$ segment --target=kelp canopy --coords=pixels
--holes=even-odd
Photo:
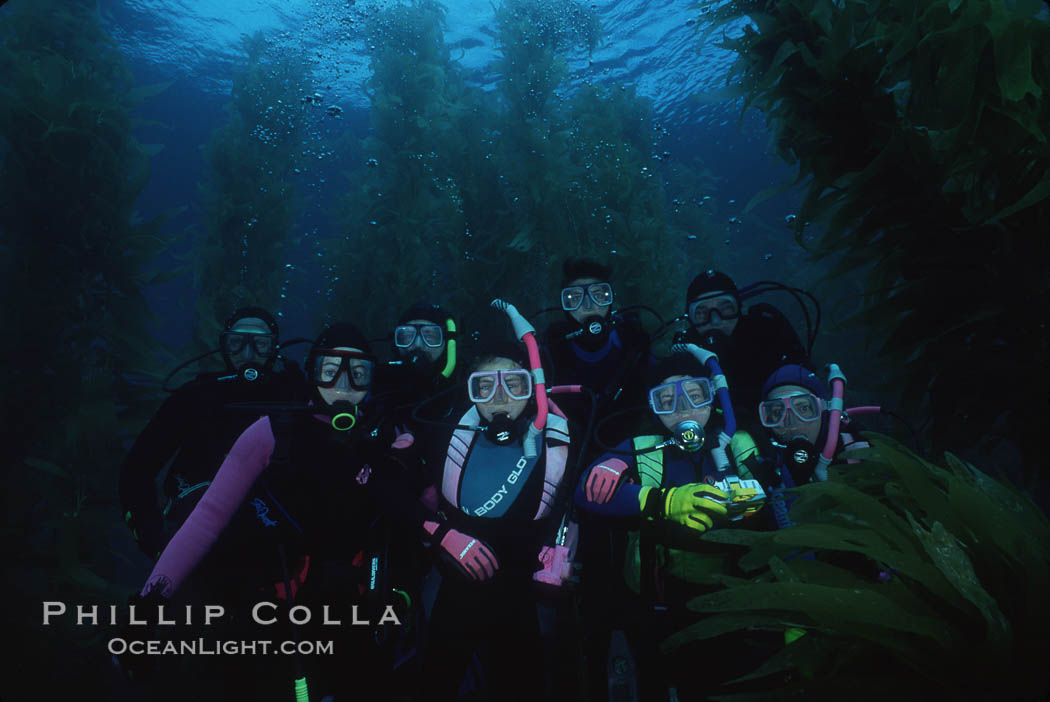
[[[747,578],[722,577],[726,588],[697,597],[687,606],[709,617],[665,641],[666,650],[733,631],[804,629],[806,635],[781,649],[737,685],[748,692],[719,698],[738,700],[796,699],[983,699],[1040,700],[1050,689],[1045,667],[1050,633],[1050,523],[1025,494],[946,453],[944,468],[924,460],[888,437],[873,435],[871,448],[855,452],[861,462],[832,469],[829,481],[800,488],[789,515],[797,525],[774,532],[722,529],[705,534],[704,541],[749,548],[738,561]]]
[[[824,228],[813,255],[836,262],[832,275],[865,275],[865,297],[854,322],[867,327],[908,407],[927,414],[934,446],[963,449],[1005,438],[1019,449],[1029,473],[1038,470],[1048,412],[1050,336],[1042,303],[1050,297],[1047,232],[1050,227],[1050,51],[1050,30],[1044,5],[1036,0],[969,2],[962,0],[780,0],[776,2],[737,1],[721,16],[744,15],[754,24],[725,44],[739,53],[734,73],[745,82],[747,101],[767,114],[780,155],[799,166],[798,182],[805,182],[805,198],[797,220],[800,243],[803,222]]]
[[[444,44],[444,11],[438,3],[420,0],[393,8],[373,21],[370,92],[373,134],[364,141],[366,168],[351,176],[351,185],[342,207],[345,238],[332,243],[339,279],[335,298],[340,314],[364,315],[367,327],[377,332],[411,302],[425,295],[468,317],[495,297],[506,297],[531,314],[547,306],[548,275],[569,255],[587,254],[612,261],[616,286],[624,301],[663,301],[674,296],[682,264],[671,253],[665,229],[664,194],[650,153],[653,130],[648,106],[631,91],[587,86],[570,98],[562,92],[567,75],[566,54],[575,47],[592,48],[599,37],[596,19],[583,5],[531,0],[510,0],[495,8],[500,77],[494,92],[471,86]],[[641,260],[661,269],[659,281],[631,263]]]

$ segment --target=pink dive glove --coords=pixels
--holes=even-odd
[[[606,504],[611,500],[628,466],[624,461],[614,458],[592,467],[584,487],[584,492],[588,501],[598,504]]]
[[[480,540],[455,530],[449,530],[441,540],[440,545],[446,552],[464,575],[476,581],[481,581],[492,577],[500,566],[490,548]]]

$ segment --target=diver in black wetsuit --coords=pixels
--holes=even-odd
[[[205,373],[177,389],[166,399],[135,441],[120,468],[119,493],[125,521],[132,530],[142,551],[155,559],[166,543],[166,531],[173,532],[185,519],[201,496],[236,439],[259,416],[226,408],[231,403],[304,400],[305,387],[302,373],[296,364],[278,354],[279,331],[276,320],[264,309],[253,307],[238,309],[227,321],[219,339],[226,370],[221,373]],[[171,467],[162,487],[168,502],[163,508],[158,505],[154,480],[171,460]]]
[[[399,318],[393,334],[393,341],[399,364],[393,366],[395,378],[401,381],[396,384],[404,387],[405,391],[414,394],[417,401],[432,393],[447,388],[455,382],[457,327],[451,315],[438,305],[419,303],[406,310]]]
[[[388,650],[376,645],[383,631],[349,624],[352,605],[359,605],[362,617],[377,625],[388,604],[402,621],[412,583],[399,582],[388,564],[418,544],[421,513],[411,454],[405,454],[412,441],[389,423],[371,388],[375,359],[363,334],[349,323],[328,327],[315,342],[307,359],[311,404],[262,405],[269,412],[241,433],[194,511],[164,549],[137,602],[157,605],[183,592],[182,586],[219,543],[232,541],[237,549],[222,552],[235,555],[219,564],[227,580],[221,601],[232,615],[231,629],[221,630],[227,639],[334,640],[334,654],[301,661],[243,656],[221,661],[223,679],[204,687],[209,692],[216,682],[226,686],[223,699],[292,699],[293,661],[299,669],[293,676],[308,675],[315,691],[333,690],[342,694],[390,695],[395,679]],[[293,602],[318,612],[327,605],[345,625],[294,632],[280,627],[259,629],[247,611],[263,601],[282,604],[264,610],[268,618]],[[395,535],[378,544],[372,538],[377,520],[389,517]]]
[[[419,303],[407,309],[399,318],[392,337],[396,360],[392,363],[379,365],[377,381],[389,394],[386,404],[390,409],[394,421],[410,430],[418,442],[427,445],[446,442],[448,432],[444,429],[412,419],[411,415],[422,402],[427,401],[423,414],[426,419],[449,425],[453,424],[451,387],[460,379],[457,372],[458,348],[458,331],[454,319],[440,305]],[[436,483],[441,464],[435,466],[427,465],[424,480],[429,486]],[[427,499],[430,506],[436,509],[436,492]]]
[[[776,308],[766,303],[755,304],[745,312],[742,307],[736,284],[727,274],[709,270],[696,276],[689,286],[686,298],[686,312],[691,327],[675,338],[676,343],[694,343],[716,354],[731,387],[735,406],[744,410],[746,417],[760,401],[762,386],[767,377],[782,365],[792,363],[806,365],[808,361],[806,350],[788,319]],[[753,427],[754,421],[747,421],[748,425]]]
[[[566,475],[569,450],[568,424],[552,409],[540,434],[529,433],[538,416],[532,377],[517,346],[493,347],[478,359],[467,382],[472,407],[463,415],[441,458],[444,468],[441,478],[441,502],[447,523],[428,522],[425,527],[448,565],[432,613],[423,673],[428,699],[454,700],[473,655],[482,662],[484,683],[492,700],[534,700],[544,698],[543,658],[536,604],[538,587],[533,577],[541,568],[540,555],[557,518],[556,498]]]

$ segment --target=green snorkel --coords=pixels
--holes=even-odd
[[[445,378],[450,378],[454,370],[456,362],[456,343],[455,339],[456,327],[453,320],[450,316],[446,321],[447,340],[446,347],[446,363],[444,368],[441,372],[441,376]]]
[[[306,677],[301,677],[296,679],[294,684],[295,690],[296,702],[309,702],[309,695]]]

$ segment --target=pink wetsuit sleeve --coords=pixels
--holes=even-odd
[[[275,445],[275,441],[268,417],[262,417],[241,434],[230,451],[201,500],[161,554],[141,593],[145,596],[153,587],[159,587],[164,596],[171,597],[211,548],[245,498],[256,479],[269,463]]]

